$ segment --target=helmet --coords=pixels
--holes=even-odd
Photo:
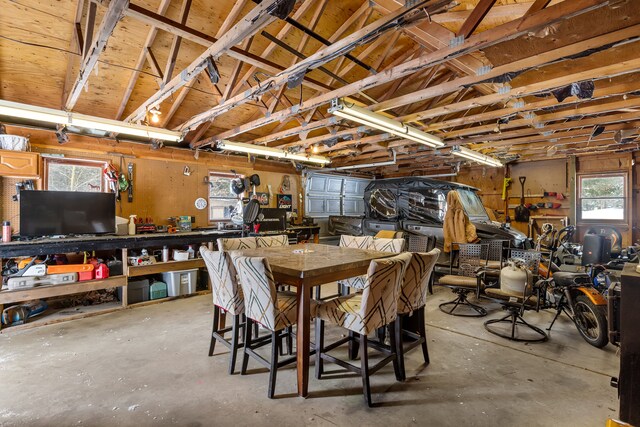
[[[238,195],[244,192],[245,190],[245,186],[244,179],[238,177],[231,180],[231,190],[234,194]]]

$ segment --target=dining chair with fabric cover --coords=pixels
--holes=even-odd
[[[404,239],[374,238],[370,240],[369,244],[365,249],[391,253],[401,253],[404,249],[406,243]],[[339,281],[338,283],[347,289],[352,288],[356,290],[362,290],[366,286],[367,276],[365,275],[361,275]],[[345,295],[349,292],[345,290]]]
[[[257,247],[274,247],[289,246],[289,240],[287,235],[278,235],[274,236],[256,236]]]
[[[425,309],[428,286],[437,260],[440,254],[440,249],[435,248],[427,253],[412,253],[411,259],[404,273],[398,302],[397,315],[394,325],[396,342],[394,343],[399,365],[402,381],[406,379],[404,360],[404,354],[420,345],[422,349],[425,365],[430,363],[427,344],[425,320]],[[417,317],[416,321],[418,328],[416,332],[403,329],[403,318],[413,315]],[[411,340],[405,346],[403,336],[408,336]]]
[[[341,235],[339,245],[341,247],[360,249],[369,249],[373,236],[361,236]],[[338,294],[323,298],[325,299],[348,293],[347,289],[352,286],[363,286],[364,278],[366,276],[356,276],[356,277],[340,280],[338,282]],[[321,286],[316,287],[315,296],[316,300],[321,300]]]
[[[407,252],[427,253],[436,247],[437,242],[437,238],[433,236],[410,234],[407,239]],[[434,276],[432,273],[428,286],[428,290],[429,294],[433,294],[433,284]]]
[[[242,376],[246,373],[250,356],[269,369],[270,373],[267,397],[273,398],[275,390],[277,372],[278,368],[295,361],[295,356],[280,361],[278,360],[281,338],[285,337],[292,326],[296,324],[297,316],[297,302],[295,293],[287,292],[278,292],[271,268],[266,258],[238,256],[234,261],[240,280],[245,302],[245,312],[246,320],[244,353],[241,371]],[[254,322],[259,324],[271,332],[270,339],[257,342],[252,341],[251,326]],[[255,350],[271,342],[271,358],[269,362],[258,354]]]
[[[385,326],[389,327],[391,342],[395,342],[395,329],[389,326],[396,320],[400,289],[405,270],[411,259],[411,253],[402,253],[394,257],[372,260],[369,267],[365,286],[362,293],[334,298],[330,300],[319,302],[315,311],[316,319],[316,366],[315,370],[316,378],[320,379],[324,371],[324,360],[335,363],[350,371],[360,374],[362,378],[364,398],[368,406],[372,406],[369,376],[391,361],[393,363],[396,379],[401,380],[397,356],[393,349],[372,341],[368,341],[367,335]],[[354,339],[355,339],[359,342],[361,362],[359,367],[326,353]],[[327,321],[358,334],[358,338],[350,335],[326,346],[324,344],[324,324]],[[379,350],[384,357],[373,367],[369,367],[368,354],[369,347]]]
[[[518,265],[522,264],[529,272],[526,283],[521,291],[514,290],[512,286],[508,287],[499,282],[500,287],[485,288],[484,292],[486,296],[500,303],[507,314],[500,318],[487,320],[484,324],[486,330],[493,334],[513,341],[526,342],[543,342],[548,340],[548,335],[540,328],[527,322],[524,318],[524,314],[528,310],[538,311],[540,295],[538,295],[534,285],[539,277],[539,268],[543,258],[543,253],[539,251],[529,250],[511,249],[509,258]],[[507,327],[500,329],[499,323]]]
[[[242,291],[236,280],[236,275],[229,254],[225,252],[209,250],[206,246],[200,246],[200,253],[206,265],[211,283],[214,308],[213,321],[213,326],[209,351],[209,356],[213,355],[215,348],[216,342],[220,342],[230,350],[229,375],[234,373],[237,351],[243,344],[239,342],[240,328],[245,327],[244,310],[244,301]],[[233,317],[232,325],[228,327],[220,327],[223,323],[227,312]],[[232,333],[230,342],[223,336],[227,333]]]
[[[218,249],[221,251],[229,251],[247,249],[253,249],[258,247],[258,245],[255,237],[245,237],[243,238],[221,238],[217,239]]]
[[[473,291],[479,297],[481,286],[481,278],[487,263],[487,245],[472,243],[459,243],[452,246],[457,248],[457,274],[453,274],[453,268],[455,261],[455,250],[450,251],[450,273],[437,279],[436,285],[450,288],[457,296],[454,300],[439,304],[440,310],[448,314],[465,317],[478,317],[485,316],[487,313],[485,309],[478,305],[471,303],[468,299],[467,295]],[[455,311],[459,308],[463,308],[464,311]]]

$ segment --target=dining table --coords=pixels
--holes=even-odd
[[[348,278],[366,274],[372,260],[397,255],[392,253],[370,250],[311,243],[284,246],[242,249],[242,256],[263,257],[268,260],[276,282],[280,284],[296,287],[297,303],[297,331],[296,335],[297,359],[297,390],[299,396],[304,397],[308,396],[310,347],[310,327],[311,315],[310,310],[313,287],[331,283]]]

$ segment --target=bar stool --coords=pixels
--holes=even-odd
[[[393,257],[371,261],[367,276],[367,281],[362,293],[340,297],[318,303],[316,311],[316,364],[315,372],[316,378],[320,379],[323,373],[323,361],[328,360],[362,376],[364,398],[368,406],[372,407],[369,376],[392,361],[397,380],[401,379],[397,356],[393,349],[367,339],[368,334],[391,324],[396,319],[399,293],[404,271],[411,259],[411,254],[404,253]],[[350,335],[324,347],[324,321],[329,321],[359,335],[361,358],[361,367],[356,366],[326,353],[331,350],[356,338]],[[368,347],[374,348],[386,356],[372,368],[368,362]],[[392,343],[396,341],[394,328],[388,328]]]
[[[262,257],[247,257],[240,256],[233,259],[240,278],[240,282],[245,298],[245,311],[247,326],[245,330],[245,342],[241,374],[245,376],[250,356],[269,369],[270,373],[267,397],[273,398],[275,390],[277,372],[278,368],[295,361],[296,357],[290,357],[281,361],[278,360],[280,342],[283,337],[290,336],[289,328],[296,324],[297,306],[296,293],[276,291],[276,284],[268,261]],[[251,332],[251,326],[254,322],[262,326],[271,332],[269,339],[265,340],[253,340]],[[254,351],[257,349],[271,342],[271,360],[268,361]]]
[[[239,329],[246,326],[244,315],[244,300],[242,292],[238,285],[234,268],[227,253],[219,251],[212,251],[204,246],[200,246],[200,253],[205,262],[211,282],[214,308],[213,323],[209,352],[209,356],[213,355],[217,341],[230,349],[229,375],[234,373],[237,349],[243,346],[239,341]],[[224,317],[227,312],[233,316],[232,326],[220,328],[220,324],[224,322]],[[224,334],[231,332],[231,340],[224,339]]]
[[[440,253],[439,249],[435,248],[427,253],[413,253],[404,275],[397,310],[397,317],[394,324],[396,340],[394,344],[397,355],[402,382],[406,379],[404,360],[405,353],[421,345],[425,364],[428,365],[430,361],[428,351],[425,322],[425,310],[426,298],[431,276]],[[417,316],[417,333],[402,328],[404,318],[412,315]],[[413,339],[405,347],[402,336],[407,336]]]

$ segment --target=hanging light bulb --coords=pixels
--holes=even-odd
[[[317,144],[313,146],[312,151],[315,154],[319,152],[319,147]]]
[[[156,124],[160,122],[160,116],[161,112],[156,108],[154,108],[149,111],[149,112],[151,115],[150,119],[152,123],[156,123]]]

